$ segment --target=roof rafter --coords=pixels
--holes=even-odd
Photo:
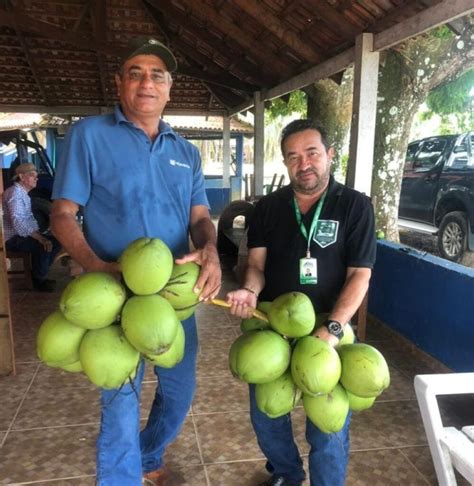
[[[106,43],[106,38],[107,27],[106,10],[107,6],[105,1],[99,0],[94,0],[92,15],[92,22],[95,40],[99,43]],[[102,95],[106,105],[110,103],[107,86],[107,81],[105,77],[106,70],[104,56],[100,51],[97,51],[97,58],[99,69],[99,73]]]
[[[360,29],[358,28],[349,21],[335,8],[326,1],[324,0],[306,0],[306,4],[307,8],[314,8],[314,15],[320,18],[330,30],[338,32],[339,36],[346,38],[352,38],[360,32]]]
[[[300,40],[297,34],[282,23],[272,12],[255,2],[250,2],[247,0],[234,0],[235,5],[236,4],[249,15],[256,19],[259,23],[263,24],[265,28],[269,30],[305,61],[313,63],[319,62],[322,58],[316,51]]]
[[[235,77],[229,75],[228,73],[221,69],[206,70],[206,64],[208,59],[196,50],[190,51],[188,46],[180,40],[179,36],[172,33],[169,28],[163,27],[163,20],[157,16],[162,14],[157,12],[144,1],[142,2],[156,25],[173,45],[187,60],[190,64],[194,64],[194,67],[178,66],[178,73],[193,77],[207,83],[215,84],[247,93],[251,93],[259,87],[242,81]]]
[[[35,80],[37,87],[40,92],[43,99],[46,103],[51,104],[52,100],[45,88],[38,73],[36,66],[30,53],[22,32],[17,22],[15,16],[13,19],[13,25],[17,34],[20,43],[26,60]],[[12,9],[10,4],[7,0],[5,3],[8,10]]]
[[[157,0],[142,0],[151,6],[154,10],[167,15],[182,28],[189,32],[211,51],[211,49],[226,58],[231,57],[227,70],[231,71],[236,64],[237,66],[251,78],[254,83],[259,79],[263,80],[265,85],[270,85],[276,80],[270,78],[267,73],[256,65],[245,59],[243,54],[238,54],[232,51],[229,52],[229,47],[226,45],[224,49],[220,48],[216,38],[207,31],[202,28],[189,16],[184,14],[170,3]],[[186,59],[189,55],[190,47],[182,42],[182,48],[178,45],[178,52]],[[176,36],[173,36],[173,45],[175,45],[175,40]],[[164,27],[160,24],[160,29]],[[168,28],[167,35],[170,34]]]
[[[82,49],[92,51],[99,51],[116,57],[120,56],[120,50],[110,44],[97,43],[96,41],[90,38],[90,33],[83,34],[62,28],[50,23],[37,20],[31,17],[24,12],[15,8],[11,13],[4,10],[0,9],[0,25],[7,26],[17,25],[20,30],[25,32],[34,33],[44,37],[71,44]]]
[[[183,3],[193,15],[207,22],[211,22],[213,27],[218,31],[223,32],[237,43],[248,50],[248,53],[257,58],[261,63],[265,63],[270,69],[275,71],[279,77],[286,77],[290,72],[288,65],[270,51],[257,44],[253,38],[246,34],[234,24],[226,19],[204,3],[197,4],[192,0],[182,0]]]

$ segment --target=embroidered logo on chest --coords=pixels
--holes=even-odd
[[[188,169],[191,169],[190,165],[189,165],[185,163],[180,162],[173,159],[170,159],[169,162],[171,166],[176,166]]]
[[[320,220],[314,235],[313,239],[320,247],[324,248],[330,245],[335,243],[337,241],[337,237],[339,225],[339,221],[327,220]]]

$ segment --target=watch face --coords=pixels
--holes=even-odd
[[[330,321],[327,323],[327,327],[329,332],[337,337],[338,337],[343,333],[342,329],[342,325],[339,322],[335,321]]]

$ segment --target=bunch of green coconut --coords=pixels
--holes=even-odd
[[[242,321],[241,328],[243,334],[236,339],[230,348],[229,363],[232,374],[247,383],[254,384],[258,409],[273,419],[292,411],[302,397],[305,413],[320,430],[326,433],[339,432],[343,427],[349,411],[360,411],[370,408],[381,393],[389,386],[390,378],[387,364],[382,354],[371,345],[356,342],[352,327],[348,323],[344,329],[344,336],[335,348],[311,334],[316,327],[324,324],[324,319],[317,319],[311,300],[304,293],[291,292],[279,296],[272,302],[260,302],[256,308],[267,315],[268,322],[253,317]]]
[[[172,253],[164,242],[156,238],[141,238],[131,243],[124,251],[119,260],[125,286],[109,273],[97,272],[84,273],[68,284],[61,296],[58,309],[46,318],[40,327],[37,336],[37,353],[41,361],[50,366],[72,372],[84,372],[92,383],[106,389],[118,388],[134,377],[142,356],[155,365],[168,368],[173,367],[183,359],[185,347],[185,333],[181,322],[191,316],[199,302],[199,296],[192,292],[201,268],[192,261],[181,265],[174,264]]]

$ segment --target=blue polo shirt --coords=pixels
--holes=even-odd
[[[174,132],[162,119],[159,124],[159,136],[152,142],[147,135],[124,117],[118,105],[113,114],[86,118],[76,123],[68,132],[61,157],[58,164],[53,191],[53,199],[68,199],[83,207],[84,231],[87,241],[98,256],[107,261],[115,261],[130,242],[143,236],[159,238],[167,244],[176,257],[189,252],[188,234],[191,208],[196,205],[208,205],[198,149]]]

